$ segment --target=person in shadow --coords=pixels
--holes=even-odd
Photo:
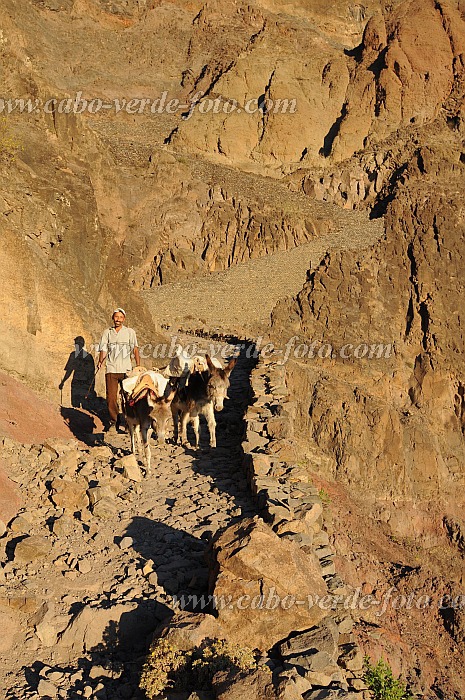
[[[95,364],[93,356],[85,350],[85,341],[82,336],[78,336],[74,339],[75,349],[70,354],[64,369],[65,373],[60,383],[59,388],[61,392],[66,381],[72,376],[71,383],[71,407],[89,409],[89,402],[94,403],[96,398],[94,381],[95,369]]]

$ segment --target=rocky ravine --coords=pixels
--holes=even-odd
[[[112,308],[121,303],[121,289],[133,324],[145,330],[152,322],[141,299],[131,291],[215,269],[222,269],[253,257],[289,249],[337,227],[338,210],[309,200],[303,193],[293,193],[260,171],[248,177],[229,167],[237,165],[235,156],[242,139],[241,125],[230,134],[232,157],[221,156],[216,171],[203,149],[178,147],[171,135],[182,122],[181,114],[66,113],[40,109],[33,113],[10,112],[0,129],[2,268],[5,272],[1,293],[5,329],[1,367],[51,396],[60,372],[60,357],[71,350],[75,335],[84,336],[87,345],[96,342]],[[246,74],[260,75],[249,95],[258,98],[265,89],[273,68],[268,65],[276,50],[276,39],[283,48],[283,60],[289,57],[288,31],[293,31],[293,18],[280,16],[278,7],[242,4],[235,9],[224,3],[227,31],[218,27],[218,38],[212,42],[212,28],[219,16],[213,4],[177,3],[31,2],[21,6],[6,1],[0,11],[0,71],[5,98],[39,101],[81,95],[84,99],[127,100],[134,96],[156,99],[166,90],[172,98],[184,101],[197,89],[209,90],[232,62],[253,61]],[[310,15],[313,52],[324,42],[330,54],[342,52],[342,41],[354,46],[361,37],[365,16],[341,1],[329,18],[318,6]],[[276,145],[286,143],[279,120],[259,128],[265,160]],[[307,10],[296,3],[300,35],[308,28]],[[299,141],[301,129],[291,114],[283,116]],[[328,128],[340,108],[336,105],[327,111]],[[145,340],[163,339],[156,326]],[[254,59],[255,40],[262,56],[259,63]],[[305,141],[314,127],[305,121]],[[301,153],[305,144],[291,148]],[[264,135],[271,141],[264,150]],[[370,13],[379,6],[370,2]]]
[[[304,469],[277,456],[277,446],[287,449],[274,412],[289,403],[281,369],[273,361],[259,365],[250,381],[250,371],[256,360],[243,353],[231,377],[230,401],[217,422],[218,448],[207,451],[205,433],[198,453],[168,444],[155,451],[150,476],[127,453],[128,436],[113,434],[106,444],[86,448],[74,440],[52,439],[27,447],[4,437],[3,450],[10,474],[25,505],[3,530],[2,542],[3,560],[0,605],[1,624],[6,633],[1,646],[2,690],[6,698],[143,698],[138,689],[141,666],[153,631],[162,620],[165,638],[183,648],[210,635],[259,650],[259,668],[248,676],[219,676],[209,697],[300,698],[315,700],[322,697],[368,698],[362,679],[362,656],[351,630],[354,622],[348,610],[313,605],[243,610],[238,602],[255,596],[306,599],[333,594],[350,595],[335,571],[328,535],[321,527],[323,507],[316,488],[310,485]],[[221,607],[212,618],[212,608],[191,601],[211,593],[234,604]],[[287,470],[291,485],[282,487],[280,478]],[[255,516],[258,509],[269,524]]]
[[[50,114],[10,115],[1,151],[2,307],[5,315],[1,367],[59,402],[56,389],[76,334],[94,343],[123,290],[131,324],[141,329],[140,342],[158,342],[164,338],[143,300],[153,303],[163,283],[203,275],[194,288],[205,307],[188,312],[182,285],[175,320],[188,318],[189,327],[227,328],[227,304],[208,304],[208,290],[218,281],[229,299],[229,279],[249,282],[258,302],[230,312],[238,331],[269,312],[278,290],[263,300],[266,264],[254,266],[254,258],[274,253],[270,265],[284,277],[286,263],[310,247],[321,259],[299,260],[298,271],[311,268],[306,281],[286,280],[286,290],[295,297],[281,302],[273,313],[272,329],[254,326],[280,347],[295,335],[339,348],[345,343],[392,343],[392,355],[372,361],[337,357],[315,362],[293,356],[287,366],[286,385],[296,403],[292,418],[295,441],[284,461],[307,460],[312,477],[333,496],[337,536],[333,543],[347,580],[376,596],[391,584],[420,593],[449,594],[463,590],[463,524],[462,510],[464,401],[462,307],[464,129],[463,124],[464,8],[462,0],[338,3],[286,3],[286,15],[274,0],[246,3],[47,1],[18,4],[6,0],[0,11],[1,80],[7,95],[44,99],[53,95],[116,98],[131,85],[130,96],[158,97],[163,90],[184,101],[201,88],[206,99],[236,99],[242,108],[248,99],[299,97],[297,114],[209,115],[199,111],[186,121],[179,115],[80,115]],[[463,616],[460,609],[403,617],[392,614],[377,626],[369,615],[361,622],[368,650],[386,653],[421,693],[450,698],[463,696]],[[332,245],[352,212],[336,210],[336,204],[347,210],[368,207],[372,216],[386,213],[385,235],[370,248]],[[53,453],[32,451],[24,462],[34,461],[32,480],[54,517],[49,486],[35,475]],[[55,543],[47,512],[42,510],[32,524]],[[3,428],[15,427],[10,402],[1,415]],[[168,292],[162,291],[164,324],[171,324]],[[70,559],[66,581],[85,576]],[[27,623],[31,630],[43,621],[37,605]],[[80,543],[90,541],[88,516]],[[76,613],[65,602],[57,617]],[[265,440],[269,428],[262,424],[257,433]],[[229,278],[227,267],[244,262]],[[26,627],[27,603],[18,623]],[[439,663],[431,658],[434,647],[440,648]],[[107,490],[102,509],[113,502]],[[256,268],[258,272],[258,291],[252,284]],[[103,471],[113,457],[103,455]],[[116,467],[114,489],[122,481]],[[367,216],[356,213],[362,228]],[[150,289],[145,298],[134,292]]]
[[[242,417],[250,394],[247,360],[232,374],[231,401],[219,417],[217,431],[219,446],[213,453],[196,453],[168,444],[153,454],[153,476],[143,478],[143,471],[128,454],[129,436],[113,434],[105,444],[88,448],[75,440],[60,438],[27,447],[5,438],[2,449],[10,479],[16,483],[22,506],[1,539],[3,560],[0,613],[3,627],[1,685],[2,697],[13,698],[62,697],[131,698],[137,689],[140,657],[146,648],[146,639],[161,620],[171,613],[175,593],[206,593],[208,576],[203,554],[212,532],[255,512],[242,467],[240,441],[242,433]]]
[[[344,213],[307,195],[349,207],[386,200],[424,133],[417,130],[435,125],[442,102],[457,100],[453,85],[459,85],[462,46],[461,5],[408,2],[385,6],[378,2],[352,3],[341,0],[328,8],[320,3],[287,2],[285,15],[274,2],[238,3],[175,3],[29,2],[22,6],[7,1],[1,8],[1,76],[6,98],[44,101],[82,94],[83,99],[121,100],[133,97],[159,98],[164,91],[183,102],[201,90],[207,98],[235,99],[242,105],[249,99],[298,99],[296,114],[195,114],[183,121],[181,113],[63,113],[56,109],[7,116],[5,145],[13,141],[15,148],[0,147],[2,178],[2,268],[6,271],[0,299],[6,311],[2,367],[50,395],[60,369],[60,355],[70,348],[76,335],[83,335],[88,345],[96,341],[110,309],[121,303],[121,289],[134,324],[146,329],[151,320],[140,298],[130,291],[214,270],[303,244],[345,226]],[[440,47],[440,53],[429,51],[425,36]],[[419,31],[409,31],[410,15]]]

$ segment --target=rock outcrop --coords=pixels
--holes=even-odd
[[[309,411],[302,415],[305,431],[335,457],[333,476],[368,489],[372,496],[431,500],[455,493],[464,476],[461,466],[465,457],[462,424],[462,372],[460,358],[463,347],[460,313],[463,297],[462,285],[458,283],[463,253],[463,228],[460,202],[457,191],[462,166],[446,160],[439,149],[426,148],[420,165],[412,165],[409,178],[388,208],[385,239],[361,255],[337,254],[325,257],[295,301],[278,306],[274,313],[274,326],[282,341],[295,334],[309,344],[315,340],[319,349],[325,342],[333,348],[333,358],[307,360],[308,370],[303,370],[301,358],[292,371],[297,393],[305,399]],[[305,375],[303,387],[296,388]],[[435,185],[439,180],[442,186],[440,191]]]
[[[212,592],[217,602],[218,619],[228,638],[239,644],[265,650],[286,637],[293,631],[317,625],[324,616],[324,611],[317,606],[294,603],[298,600],[307,601],[317,596],[323,596],[327,589],[317,562],[301,551],[297,544],[281,541],[266,524],[257,519],[250,519],[230,527],[213,541]],[[272,616],[266,613],[270,609],[274,610]]]

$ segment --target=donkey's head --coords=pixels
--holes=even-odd
[[[150,410],[149,416],[152,422],[152,428],[156,430],[158,442],[163,443],[165,442],[167,422],[171,415],[171,405],[177,390],[177,386],[172,386],[168,385],[163,396],[157,398],[153,391],[148,399],[148,403]]]
[[[210,374],[207,385],[207,395],[210,401],[212,401],[215,411],[222,411],[224,400],[228,399],[227,392],[230,384],[229,377],[230,374],[236,364],[237,359],[233,358],[224,369],[219,368],[214,365],[208,353],[205,358],[208,366],[208,370]]]

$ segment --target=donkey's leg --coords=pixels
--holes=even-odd
[[[199,428],[200,422],[199,415],[194,416],[196,417],[192,417],[192,421],[195,438],[195,448],[198,449],[199,445]]]
[[[173,428],[173,440],[175,444],[177,444],[179,436],[179,412],[177,408],[172,408]]]
[[[132,421],[128,421],[128,427],[130,435],[131,449],[132,454],[134,455],[136,454],[135,443],[135,435],[136,429]]]
[[[190,412],[186,411],[182,413],[181,418],[181,444],[185,446],[188,446],[187,435],[187,425],[190,419]]]
[[[140,425],[141,424],[137,423],[134,429],[135,435],[137,439],[138,450],[138,454],[141,454],[142,452],[141,430],[141,429]]]
[[[207,421],[209,431],[210,435],[210,447],[216,447],[216,423],[214,413],[213,404],[210,402],[207,407],[205,414]]]
[[[144,446],[144,450],[146,465],[146,473],[150,475],[151,467],[151,453],[149,441],[152,433],[152,429],[150,424],[144,424],[141,428],[143,442]]]

